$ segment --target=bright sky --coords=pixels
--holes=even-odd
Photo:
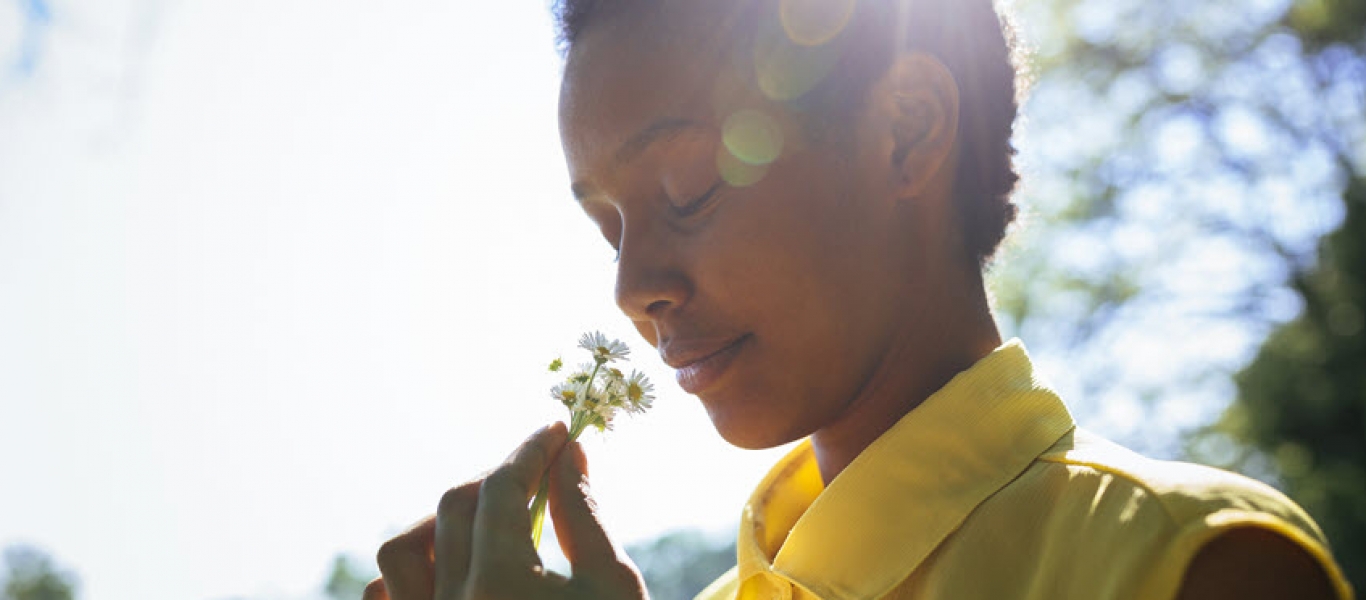
[[[42,546],[81,575],[84,599],[304,598],[318,589],[337,551],[369,558],[382,540],[433,509],[442,491],[500,461],[526,434],[559,415],[543,366],[587,329],[599,328],[628,342],[661,391],[656,410],[589,446],[597,492],[611,531],[627,543],[686,525],[721,531],[735,521],[744,498],[778,451],[744,452],[728,446],[611,303],[612,254],[569,197],[555,119],[559,67],[548,14],[540,2],[173,1],[58,2],[37,47],[40,63],[27,79],[10,73],[21,51],[22,2],[0,2],[0,339],[0,545],[25,541]]]
[[[36,543],[81,575],[85,599],[146,600],[304,599],[316,594],[337,552],[369,558],[381,542],[433,510],[442,492],[496,464],[532,430],[562,415],[543,367],[561,352],[571,362],[578,334],[597,327],[628,342],[660,391],[656,409],[589,446],[596,490],[609,529],[626,544],[681,527],[728,531],[754,484],[782,449],[750,453],[729,447],[612,303],[613,254],[568,193],[555,116],[560,63],[545,2],[359,1],[70,0],[52,3],[50,24],[24,25],[47,0],[0,0],[0,544]],[[1258,343],[1248,327],[1192,325],[1171,309],[1101,340],[1125,359],[1124,384],[1105,398],[1085,398],[1074,376],[1086,367],[1048,349],[1052,332],[1022,331],[1037,361],[1087,427],[1123,440],[1174,439],[1180,427],[1208,421],[1234,394],[1222,379],[1211,390],[1187,389],[1154,411],[1132,392],[1136,383],[1173,380],[1190,365],[1238,366]],[[1199,298],[1250,272],[1246,253],[1209,243],[1162,272],[1183,298]],[[1029,166],[1094,137],[1102,106],[1069,105],[1038,89],[1034,101],[1061,106],[1087,127],[1056,129],[1065,139],[1025,139],[1026,204],[1070,197],[1030,183]],[[1311,240],[1336,222],[1303,208],[1305,184],[1282,195]],[[1158,133],[1159,159],[1182,164],[1192,136],[1177,123]],[[1054,236],[1048,245],[1083,263],[1098,242]],[[1170,192],[1125,204],[1179,218]],[[1109,241],[1123,251],[1139,251],[1153,240],[1140,228]],[[1256,126],[1234,120],[1226,127],[1256,147]],[[1047,297],[1060,313],[1075,312],[1064,293]]]

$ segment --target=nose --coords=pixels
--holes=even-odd
[[[638,322],[658,319],[661,315],[686,304],[693,291],[693,285],[682,266],[682,244],[664,227],[651,227],[643,222],[634,227],[624,226],[620,239],[615,296],[618,306],[628,318]]]

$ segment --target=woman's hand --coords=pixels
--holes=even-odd
[[[625,555],[617,551],[598,521],[594,503],[588,494],[585,454],[577,443],[566,444],[568,433],[562,422],[536,432],[517,449],[505,463],[484,478],[453,488],[442,496],[436,513],[382,545],[376,557],[382,576],[368,584],[363,600],[510,600],[571,599],[644,600],[647,596],[642,579]],[[545,570],[531,541],[531,521],[527,505],[548,467],[550,471],[549,511],[562,549],[572,566],[572,579]]]

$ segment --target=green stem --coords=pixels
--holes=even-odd
[[[549,477],[549,465],[547,465],[547,471],[543,474],[536,494],[530,508],[530,514],[532,526],[531,534],[534,548],[538,550],[543,531],[548,499]],[[587,413],[579,412],[571,412],[571,418],[569,436],[569,442],[576,441],[588,425]],[[585,388],[585,395],[587,396],[601,364],[595,365],[595,367]]]
[[[536,494],[531,505],[532,537],[533,547],[538,550],[543,531],[548,499],[549,477],[548,470],[542,477]],[[572,415],[569,436],[569,442],[575,441],[587,427],[587,419],[581,413]]]
[[[539,488],[531,506],[532,529],[531,534],[534,548],[538,549],[544,526],[544,518],[546,510],[548,497],[549,476],[542,476]]]

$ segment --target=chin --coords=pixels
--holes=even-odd
[[[704,405],[715,429],[724,440],[736,447],[749,450],[756,450],[772,448],[800,439],[811,433],[802,429],[795,423],[776,420],[771,414],[764,414],[754,411],[737,410],[733,407],[722,408],[708,403],[704,400]]]

